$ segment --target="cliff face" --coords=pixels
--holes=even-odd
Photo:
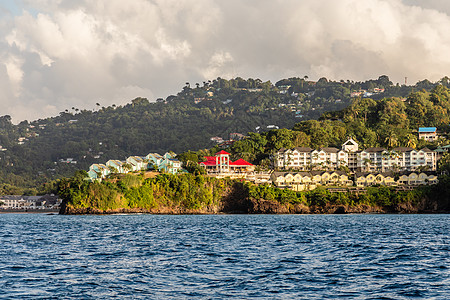
[[[290,203],[282,203],[273,200],[257,199],[250,198],[242,185],[235,185],[222,194],[222,198],[219,203],[195,209],[189,209],[178,206],[161,206],[157,208],[150,209],[138,208],[123,208],[103,210],[96,208],[89,207],[85,208],[80,207],[76,208],[64,201],[61,207],[60,214],[107,214],[130,213],[171,214],[219,214],[223,213],[234,214],[354,214],[369,213],[373,214],[382,213],[448,213],[448,210],[443,209],[438,201],[425,198],[419,203],[404,202],[393,206],[376,206],[363,204],[355,205],[328,204],[322,205],[313,205],[309,206],[301,203],[294,204]]]

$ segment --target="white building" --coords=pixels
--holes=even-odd
[[[315,150],[308,147],[298,147],[291,149],[280,149],[275,156],[274,166],[278,169],[285,170],[289,169],[302,171],[318,169],[327,170],[334,170],[339,169],[342,165],[348,167],[350,171],[369,172],[384,172],[392,170],[399,171],[414,171],[420,168],[435,171],[437,166],[437,153],[427,148],[418,150],[408,147],[400,147],[390,150],[379,147],[371,147],[358,152],[358,144],[352,139],[348,139],[342,146],[341,150],[332,147],[328,147]]]

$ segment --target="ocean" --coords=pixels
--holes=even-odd
[[[137,215],[73,216],[38,214],[0,214],[0,299],[269,299],[450,299],[450,215]]]

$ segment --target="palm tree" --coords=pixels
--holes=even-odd
[[[406,143],[407,147],[410,147],[415,148],[417,144],[417,137],[414,135],[410,133],[406,136]]]

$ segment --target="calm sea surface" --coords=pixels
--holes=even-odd
[[[450,299],[450,215],[231,215],[179,216],[135,215],[92,216],[68,216],[37,214],[1,214],[0,222],[0,299],[59,299],[63,298],[92,299],[116,298],[167,299],[247,299],[251,298],[278,299]]]

